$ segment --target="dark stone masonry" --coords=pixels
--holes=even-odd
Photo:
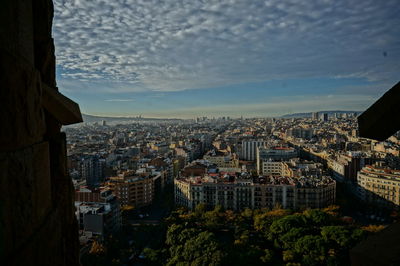
[[[0,265],[79,265],[79,256],[78,227],[74,213],[72,182],[68,176],[66,166],[66,157],[65,134],[60,132],[61,125],[81,122],[79,106],[58,92],[55,77],[55,65],[54,44],[51,34],[53,15],[53,4],[51,0],[2,0],[0,11],[0,215]]]

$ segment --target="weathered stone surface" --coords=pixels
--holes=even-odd
[[[56,78],[55,80],[56,75],[55,68],[55,58],[54,51],[55,51],[53,39],[49,38],[44,40],[37,40],[35,43],[35,64],[36,68],[40,71],[41,75],[42,81],[50,86],[55,88],[56,84]]]
[[[33,45],[34,39],[33,27],[32,0],[1,0],[0,17],[0,48],[4,49],[13,54],[18,55],[28,62],[33,65],[34,61]]]
[[[65,125],[73,124],[83,122],[82,116],[80,110],[79,105],[62,94],[53,88],[51,88],[44,83],[42,87],[43,89],[43,106],[60,124]]]
[[[74,265],[79,259],[77,251],[79,250],[78,231],[78,224],[75,216],[74,195],[74,189],[71,178],[69,177],[67,167],[67,160],[66,137],[64,132],[53,133],[55,132],[48,132],[53,134],[46,136],[50,144],[50,162],[51,184],[51,188],[52,202],[57,202],[57,211],[64,222],[61,228],[62,232],[61,238],[64,243],[65,254],[69,254],[66,259],[68,263],[65,265]],[[47,123],[57,123],[53,120],[52,120],[50,115],[46,118]]]
[[[382,141],[388,138],[398,131],[400,130],[400,118],[399,113],[400,91],[400,81],[396,84],[371,106],[358,117],[359,135],[362,137],[374,139],[380,141]]]
[[[3,50],[0,50],[0,82],[1,86],[0,95],[1,102],[0,107],[0,120],[3,126],[0,129],[0,151],[12,150],[31,145],[41,141],[46,128],[44,118],[42,103],[42,92],[40,76],[38,72],[30,64],[20,57],[14,56]]]
[[[0,202],[2,202],[2,209],[1,218],[5,244],[5,253],[8,254],[22,245],[28,236],[32,234],[43,221],[47,214],[51,210],[52,203],[50,195],[51,185],[49,162],[49,146],[47,141],[15,152],[0,153]]]
[[[43,84],[47,84],[56,92],[54,44],[51,34],[53,11],[53,5],[51,0],[5,0],[1,2],[0,15],[0,110],[0,144],[0,265],[79,265],[79,252],[78,227],[74,212],[72,183],[67,174],[66,163],[65,134],[60,133],[61,124],[52,113],[58,111],[50,97],[46,98],[50,110],[45,111],[43,101]]]
[[[54,44],[53,38],[51,38],[51,30],[54,10],[52,1],[46,0],[34,0],[33,3],[33,12],[35,15],[33,19],[34,31],[34,44],[35,66],[41,73],[42,81],[50,86],[55,89],[56,85],[55,65]]]

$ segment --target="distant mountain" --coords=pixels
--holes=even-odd
[[[89,123],[105,121],[108,122],[114,122],[139,121],[179,121],[182,119],[171,119],[157,118],[153,118],[133,117],[117,117],[97,116],[85,114],[82,114],[83,122],[87,122]]]
[[[287,114],[280,117],[282,118],[308,118],[312,117],[312,113],[314,112],[308,112],[306,113],[301,113]],[[332,116],[334,113],[338,113],[343,114],[343,113],[350,114],[357,113],[357,115],[362,113],[362,111],[349,111],[338,110],[334,111],[318,111],[318,113],[328,113],[328,116]]]

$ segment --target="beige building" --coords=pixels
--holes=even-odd
[[[272,208],[277,205],[287,208],[297,209],[300,208],[319,208],[328,206],[335,203],[336,187],[336,182],[329,177],[324,176],[318,177],[296,177],[264,176],[253,178],[245,174],[224,173],[220,174],[211,174],[201,177],[202,176],[178,178],[174,180],[175,188],[175,201],[177,205],[186,207],[193,210],[198,204],[203,203],[209,208],[219,205],[225,209],[240,210],[247,208]]]
[[[204,155],[203,159],[208,161],[213,164],[215,164],[220,168],[238,168],[239,166],[239,161],[236,157],[235,154],[228,153],[224,153],[213,151],[212,151],[205,155]]]
[[[394,207],[398,208],[400,205],[400,170],[393,170],[385,168],[381,163],[377,163],[372,166],[369,165],[362,168],[358,175],[357,181],[358,185],[358,194],[361,199],[367,202],[387,207]]]
[[[292,171],[289,167],[287,163],[283,162],[275,161],[261,161],[260,164],[260,168],[259,173],[262,175],[271,175],[288,176],[292,176]]]

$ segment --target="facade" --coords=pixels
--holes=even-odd
[[[116,197],[109,188],[105,187],[91,190],[84,187],[75,191],[75,206],[76,210],[75,214],[77,218],[80,232],[84,235],[88,235],[89,234],[102,240],[111,233],[119,230],[121,225],[121,219],[119,202]]]
[[[266,142],[264,141],[252,140],[250,141],[243,141],[242,144],[242,154],[241,158],[244,160],[251,161],[255,161],[256,159],[257,148],[260,147],[262,147],[266,145]]]
[[[260,165],[259,174],[264,175],[284,176],[291,176],[292,172],[288,165],[284,162],[268,160],[266,161],[261,161]]]
[[[323,113],[321,117],[322,119],[322,121],[327,122],[329,120],[328,117],[328,113]]]
[[[203,156],[203,159],[208,161],[212,164],[214,164],[218,166],[216,167],[223,168],[238,168],[239,166],[239,160],[237,159],[236,158],[235,154],[218,152],[214,150],[213,150]]]
[[[280,167],[281,164],[277,162],[283,161],[287,161],[298,156],[297,152],[294,148],[286,147],[275,147],[271,148],[259,147],[257,150],[256,160],[257,162],[257,173],[265,175],[274,174],[276,173],[270,173],[267,169],[273,166]],[[277,173],[284,176],[288,175],[281,172]]]
[[[371,164],[376,160],[373,158],[371,156],[365,153],[357,152],[348,152],[344,154],[338,154],[336,158],[327,160],[328,168],[332,169],[332,175],[335,180],[342,182],[348,182],[357,183],[357,173],[366,165]]]
[[[245,174],[225,173],[207,175],[203,177],[195,177],[179,178],[174,181],[175,187],[175,201],[177,205],[186,207],[192,210],[200,203],[205,204],[209,209],[219,205],[226,209],[230,209],[238,211],[247,208],[271,208],[277,205],[287,208],[319,208],[334,204],[336,191],[336,182],[329,177],[324,176],[320,177],[303,177],[297,178],[293,177],[269,176],[270,177],[262,176],[253,178]]]
[[[290,129],[287,131],[287,135],[292,137],[294,138],[311,139],[315,133],[313,129],[309,128],[304,128],[298,127],[300,128],[294,128]]]
[[[324,177],[320,178],[316,177],[303,177],[298,180],[299,182],[295,190],[295,208],[322,208],[334,204],[336,199],[336,181],[329,177]]]
[[[296,158],[298,155],[297,151],[293,148],[289,147],[274,147],[270,148],[260,147],[257,150],[257,159],[261,160],[268,159],[284,161],[286,161],[293,158]]]
[[[136,174],[132,171],[127,171],[122,173],[115,177],[111,177],[108,183],[113,192],[117,197],[122,205],[128,205],[137,207],[141,207],[150,205],[153,201],[155,194],[155,184],[158,178],[160,180],[160,175],[153,176],[148,173]]]
[[[400,170],[393,170],[383,167],[382,163],[378,163],[373,166],[368,165],[361,169],[361,170],[358,174],[357,180],[358,186],[358,195],[363,201],[384,207],[393,207],[398,208],[400,205]]]
[[[86,183],[88,187],[94,188],[100,185],[104,178],[104,174],[105,160],[101,159],[96,156],[90,156],[90,157],[82,159],[81,164],[81,177],[86,180]]]

